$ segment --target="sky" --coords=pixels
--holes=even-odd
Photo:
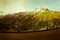
[[[60,11],[60,0],[0,0],[0,13],[12,13],[19,12],[28,11],[32,10],[36,8],[42,8],[40,7],[51,9],[49,10]]]

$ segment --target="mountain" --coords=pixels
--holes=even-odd
[[[39,9],[41,10],[37,9],[34,11],[21,12],[12,14],[2,15],[0,17],[0,31],[3,32],[24,32],[33,31],[37,31],[49,29],[53,29],[59,27],[60,27],[60,12],[54,11],[47,9]]]

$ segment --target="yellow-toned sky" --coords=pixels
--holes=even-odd
[[[0,0],[0,13],[11,13],[24,11],[32,10],[36,8],[44,7],[52,10],[60,11],[60,0]]]
[[[2,11],[6,13],[12,13],[15,12],[13,13],[17,12],[26,11],[24,5],[26,4],[27,0],[0,0],[0,9],[1,13]]]

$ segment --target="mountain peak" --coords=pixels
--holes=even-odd
[[[33,10],[36,12],[45,12],[50,10],[47,8],[37,8]]]

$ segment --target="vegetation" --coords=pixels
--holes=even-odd
[[[55,28],[60,27],[60,12],[50,10],[46,9],[41,9],[43,10],[40,10],[36,12],[37,11],[27,12],[22,12],[13,14],[1,15],[0,18],[0,31],[5,32],[23,32],[34,31],[38,31],[42,30],[51,29]]]

